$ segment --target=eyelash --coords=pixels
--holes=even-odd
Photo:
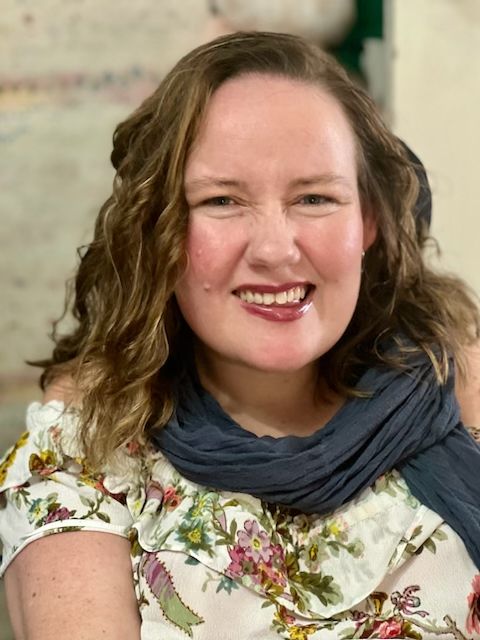
[[[203,202],[202,204],[208,206],[216,206],[221,207],[226,206],[233,203],[233,201],[230,197],[226,196],[217,196],[208,199]],[[228,201],[226,202],[218,202],[220,201]]]
[[[331,204],[335,202],[335,199],[324,195],[314,194],[308,194],[300,198],[300,204],[305,204],[311,206],[316,206],[324,204]],[[309,201],[313,199],[317,200],[315,202]],[[306,201],[308,202],[301,202]]]
[[[335,202],[335,199],[324,195],[314,194],[309,194],[302,196],[299,200],[300,204],[305,204],[309,206],[318,206],[324,204],[330,204]],[[222,207],[227,206],[235,202],[228,196],[216,196],[206,200],[201,204]],[[301,202],[307,200],[307,202]],[[313,202],[310,200],[316,200]]]

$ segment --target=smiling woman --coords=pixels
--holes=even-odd
[[[314,379],[319,359],[341,338],[354,312],[359,292],[362,255],[375,239],[376,227],[372,213],[362,215],[358,185],[355,137],[341,107],[327,92],[299,81],[281,77],[258,74],[238,77],[225,83],[213,94],[185,167],[185,187],[190,216],[187,238],[188,268],[176,288],[176,298],[183,317],[198,338],[202,367],[214,373],[219,356],[222,380],[229,364],[235,378],[252,370],[271,373],[272,383],[291,389],[286,373],[295,376],[306,367]],[[297,429],[302,429],[302,413],[294,412]],[[273,382],[274,373],[282,373],[282,382]],[[310,403],[305,397],[302,402],[308,416]]]
[[[480,637],[477,599],[480,559],[480,450],[463,426],[454,394],[455,374],[479,331],[478,309],[460,280],[432,272],[421,257],[427,233],[414,217],[416,203],[423,200],[415,170],[403,145],[386,128],[371,101],[325,53],[291,35],[251,32],[226,36],[196,49],[179,62],[152,96],[115,131],[112,161],[117,172],[113,193],[100,211],[93,240],[82,257],[76,279],[73,313],[79,325],[69,336],[57,336],[53,356],[42,363],[45,404],[32,403],[27,414],[28,431],[7,454],[0,468],[0,525],[11,614],[18,638],[44,640],[68,625],[70,638],[231,638],[338,639],[379,637],[452,638]],[[77,615],[88,606],[88,621]]]

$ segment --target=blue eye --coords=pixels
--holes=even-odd
[[[332,199],[325,196],[314,194],[308,194],[308,195],[301,197],[301,204],[314,205],[319,205],[333,202]]]
[[[233,201],[229,197],[225,196],[219,196],[211,198],[205,201],[205,204],[210,205],[221,207],[226,206],[232,204]]]

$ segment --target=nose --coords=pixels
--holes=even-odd
[[[245,255],[248,261],[252,266],[275,268],[292,265],[298,263],[300,259],[300,250],[297,244],[296,232],[294,226],[282,210],[260,213],[252,222],[249,240]]]

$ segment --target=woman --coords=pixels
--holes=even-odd
[[[403,147],[383,124],[370,100],[329,57],[292,35],[241,32],[204,45],[182,59],[150,98],[115,131],[112,161],[117,172],[113,193],[100,211],[94,239],[83,256],[76,279],[74,312],[79,328],[58,340],[52,359],[44,362],[45,403],[29,406],[28,431],[2,463],[4,506],[0,512],[8,597],[17,637],[37,640],[68,632],[70,638],[227,638],[480,637],[480,512],[478,476],[479,449],[461,424],[453,394],[454,363],[461,364],[460,351],[479,334],[478,311],[460,281],[434,274],[423,264],[413,213],[419,184]]]

